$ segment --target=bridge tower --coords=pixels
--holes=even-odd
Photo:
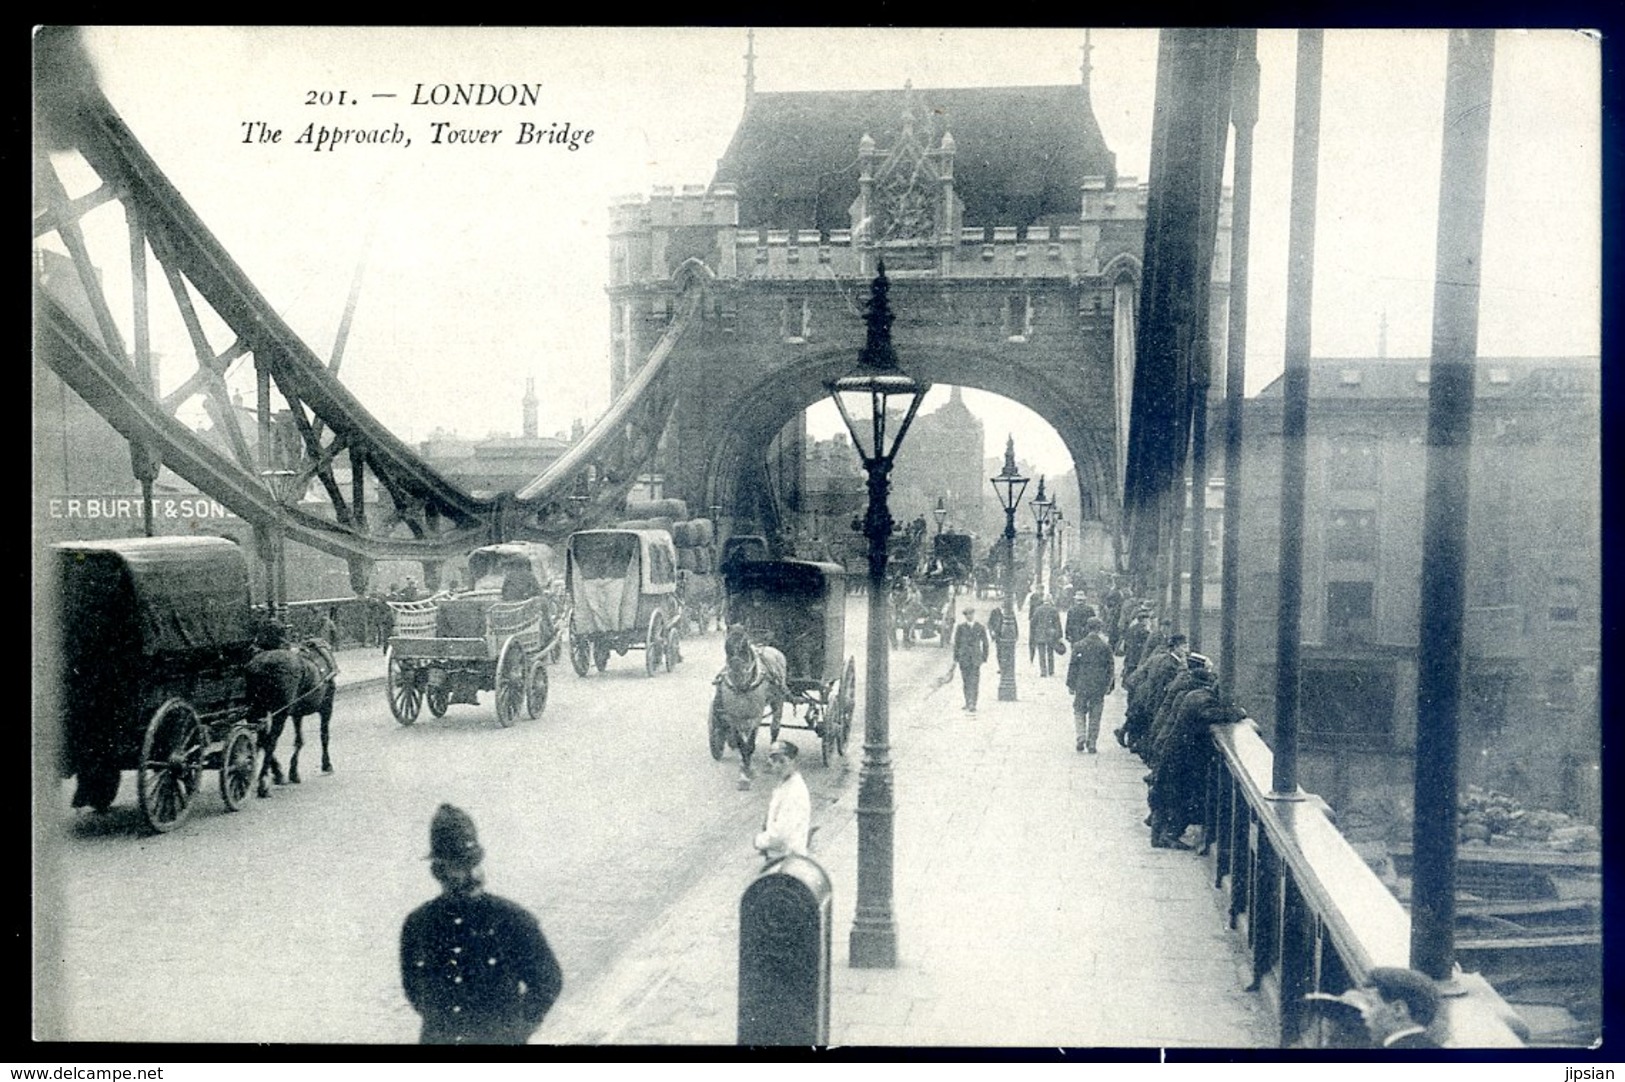
[[[699,319],[678,344],[683,378],[659,454],[667,495],[681,495],[694,507],[720,505],[772,529],[779,514],[799,509],[800,414],[825,395],[823,380],[848,368],[863,342],[862,300],[880,259],[886,263],[897,318],[893,340],[914,373],[930,381],[992,391],[1032,408],[1059,433],[1076,462],[1081,506],[1094,507],[1114,537],[1119,525],[1147,200],[1147,186],[1119,173],[1092,110],[1086,62],[1079,84],[1060,86],[767,92],[750,86],[743,117],[709,184],[654,188],[650,195],[624,197],[611,208],[612,391],[620,393],[676,313],[684,263],[697,259],[713,271]],[[1224,357],[1229,207],[1222,214],[1211,303],[1213,356]]]

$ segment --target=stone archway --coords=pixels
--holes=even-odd
[[[935,384],[956,385],[998,394],[1032,410],[1059,434],[1076,467],[1079,506],[1085,505],[1085,493],[1091,493],[1108,532],[1116,533],[1118,496],[1114,451],[1115,433],[1095,425],[1073,401],[1072,388],[1058,385],[1042,371],[1003,364],[988,352],[971,348],[936,348],[926,357],[907,357],[904,362],[911,374]],[[712,439],[704,467],[703,491],[707,505],[738,506],[737,494],[757,484],[769,444],[785,425],[810,406],[827,398],[826,381],[851,372],[856,352],[845,347],[808,355],[794,366],[778,368],[731,396],[731,405],[713,418]]]

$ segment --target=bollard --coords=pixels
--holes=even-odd
[[[740,901],[740,924],[737,1044],[827,1046],[829,1027],[832,889],[827,873],[812,859],[792,855],[767,866],[747,888]]]

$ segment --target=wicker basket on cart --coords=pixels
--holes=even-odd
[[[407,602],[395,601],[387,602],[394,615],[394,635],[400,637],[423,638],[432,638],[436,635],[437,602],[432,598]]]

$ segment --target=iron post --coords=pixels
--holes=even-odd
[[[1412,967],[1441,982],[1453,979],[1458,781],[1458,732],[1464,686],[1464,616],[1468,542],[1471,428],[1475,383],[1480,275],[1495,30],[1452,30],[1448,46],[1430,380],[1418,640],[1417,732],[1414,771],[1413,877],[1410,956]]]

